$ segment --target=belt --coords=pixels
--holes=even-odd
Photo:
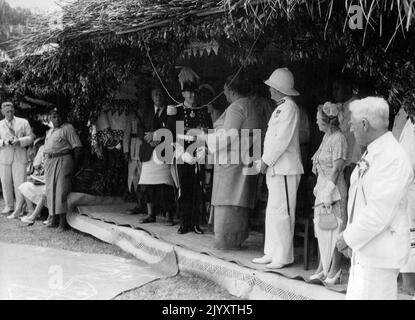
[[[130,134],[130,137],[133,138],[139,138],[139,135],[137,134]]]
[[[55,153],[45,153],[46,158],[51,159],[51,158],[55,158],[67,155],[72,154],[72,150],[68,150],[68,149],[61,152]]]

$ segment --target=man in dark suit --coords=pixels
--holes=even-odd
[[[154,150],[157,145],[162,142],[157,136],[157,130],[167,128],[167,119],[166,106],[164,103],[164,91],[159,87],[155,87],[152,91],[152,97],[153,105],[148,107],[143,116],[143,121],[144,131],[143,142],[140,148],[140,156],[143,166],[139,184],[142,185],[145,193],[145,200],[147,204],[147,217],[140,221],[143,223],[156,222],[156,215],[158,211],[167,215],[169,224],[173,224],[174,200],[174,182],[170,170],[170,164],[159,160]]]

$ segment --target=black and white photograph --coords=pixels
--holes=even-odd
[[[0,301],[29,300],[144,300],[155,304],[142,304],[148,315],[162,318],[255,317],[273,305],[258,305],[260,301],[327,300],[415,300],[415,0],[0,0]]]

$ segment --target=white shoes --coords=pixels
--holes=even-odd
[[[342,273],[342,271],[340,268],[339,270],[333,278],[330,278],[328,277],[323,281],[327,284],[332,284],[332,285],[336,284],[337,281],[338,283],[338,279],[339,281]]]
[[[7,214],[13,211],[14,210],[6,206],[1,213],[3,214]]]
[[[272,262],[272,258],[270,256],[266,255],[264,255],[264,256],[260,258],[256,258],[252,260],[253,263],[260,264],[270,264]]]
[[[323,279],[325,276],[324,271],[320,271],[322,272],[316,273],[314,274],[309,277],[309,280],[316,280],[318,279],[323,280]]]
[[[18,219],[22,214],[22,212],[15,212],[17,211],[14,212],[8,216],[7,215],[7,219]]]
[[[34,223],[34,219],[30,219],[29,217],[30,215],[22,217],[20,219],[23,223],[27,223],[30,224]]]
[[[286,265],[284,264],[283,264],[275,262],[272,262],[266,265],[267,270],[268,269],[279,269],[284,267]]]

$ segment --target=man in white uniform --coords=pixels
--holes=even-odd
[[[403,284],[403,289],[411,295],[415,295],[415,180],[410,186],[408,194],[408,213],[410,221],[411,247],[408,263],[400,270],[402,274]],[[414,112],[408,110],[410,113],[410,119],[408,119],[400,135],[399,142],[407,154],[413,170],[415,170],[415,126],[413,122],[415,117],[415,114],[411,114]]]
[[[301,175],[304,171],[302,165],[299,138],[299,132],[300,112],[298,107],[291,97],[300,95],[294,88],[294,76],[286,67],[275,70],[269,79],[265,82],[270,88],[271,98],[275,101],[277,106],[269,121],[264,143],[264,152],[259,164],[261,173],[266,173],[266,180],[269,193],[266,212],[265,225],[265,233],[264,256],[253,260],[254,263],[267,264],[267,268],[281,268],[294,262],[293,244],[296,204],[296,197]]]
[[[348,211],[348,224],[343,234],[339,235],[337,246],[340,251],[345,252],[352,258],[346,298],[362,300],[371,299],[397,299],[397,279],[399,270],[407,261],[410,247],[409,230],[409,221],[407,211],[407,198],[408,188],[413,179],[413,171],[405,152],[388,128],[389,120],[389,105],[383,98],[369,97],[364,99],[355,101],[350,104],[351,116],[351,129],[356,139],[356,143],[367,147],[367,151],[362,156],[351,176],[351,186],[349,190]]]
[[[33,141],[31,130],[29,123],[26,119],[20,118],[14,116],[14,105],[10,102],[4,102],[1,106],[1,111],[5,118],[0,121],[0,175],[5,205],[2,213],[5,214],[12,212],[14,206],[14,194],[17,202],[24,201],[23,197],[18,189],[21,183],[26,182],[27,151],[26,147],[30,145]],[[20,212],[14,212],[8,217],[17,218],[20,214]],[[13,187],[14,185],[14,193],[13,195]]]

